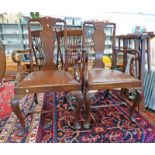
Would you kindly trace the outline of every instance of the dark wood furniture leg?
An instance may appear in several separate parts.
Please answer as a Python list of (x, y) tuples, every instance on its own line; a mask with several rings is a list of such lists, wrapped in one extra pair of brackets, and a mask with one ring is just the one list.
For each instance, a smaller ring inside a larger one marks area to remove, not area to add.
[(78, 96), (78, 102), (75, 114), (75, 127), (77, 130), (81, 129), (81, 126), (79, 122), (80, 111), (82, 108), (82, 107), (84, 104), (83, 94), (80, 92), (80, 94)]
[(84, 99), (84, 103), (86, 112), (86, 120), (83, 125), (83, 128), (88, 129), (89, 129), (90, 125), (90, 106), (92, 97), (91, 96), (89, 93), (89, 91), (85, 90), (84, 91), (84, 96), (83, 94)]
[[(75, 129), (79, 130), (80, 128), (81, 130), (81, 126), (79, 122), (80, 110), (81, 110), (83, 105), (84, 105), (84, 101), (82, 92), (81, 91), (79, 92), (80, 91), (76, 92), (77, 93), (73, 95), (77, 96), (78, 102), (75, 112)], [(64, 95), (64, 103), (67, 103), (68, 101), (68, 96), (67, 98), (68, 92), (65, 92)]]
[(35, 104), (38, 104), (37, 93), (34, 93), (34, 98)]
[(144, 101), (144, 95), (143, 90), (136, 90), (137, 95), (132, 107), (131, 106), (130, 115), (130, 121), (134, 123), (136, 122), (136, 118), (135, 120), (133, 113), (137, 106), (138, 108), (140, 105), (141, 104), (145, 104), (143, 103)]
[(110, 89), (106, 89), (108, 90), (105, 90), (104, 99), (107, 99), (110, 93)]
[(23, 136), (25, 132), (25, 121), (19, 106), (20, 100), (18, 97), (14, 97), (11, 101), (11, 106), (13, 111), (19, 120), (21, 125), (21, 129), (18, 135), (21, 136)]

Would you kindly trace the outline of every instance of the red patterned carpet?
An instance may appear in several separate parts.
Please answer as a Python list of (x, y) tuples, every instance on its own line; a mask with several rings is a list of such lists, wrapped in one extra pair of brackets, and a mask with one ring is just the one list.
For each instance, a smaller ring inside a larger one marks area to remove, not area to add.
[[(144, 113), (145, 118), (136, 112), (134, 114), (137, 122), (133, 124), (130, 123), (129, 118), (130, 105), (125, 105), (117, 107), (103, 108), (97, 110), (92, 108), (91, 113), (91, 129), (87, 130), (82, 129), (77, 132), (74, 128), (74, 115), (73, 111), (57, 112), (46, 114), (34, 114), (26, 118), (26, 133), (22, 138), (17, 135), (20, 126), (18, 120), (12, 112), (10, 118), (6, 121), (11, 112), (10, 103), (10, 99), (13, 95), (13, 84), (6, 84), (12, 91), (8, 94), (8, 98), (4, 95), (7, 98), (7, 102), (9, 109), (5, 109), (9, 113), (1, 115), (7, 117), (1, 117), (4, 123), (1, 126), (0, 142), (7, 143), (28, 143), (32, 142), (53, 143), (95, 143), (140, 143), (155, 142), (155, 127), (150, 121), (154, 121), (154, 117), (151, 113), (147, 112)], [(71, 100), (74, 101), (72, 105), (63, 103), (63, 93), (57, 93), (55, 94), (51, 93), (46, 94), (40, 94), (38, 98), (39, 100), (39, 104), (35, 106), (33, 99), (33, 95), (29, 95), (21, 101), (21, 106), (25, 115), (29, 110), (34, 110), (49, 109), (55, 107), (63, 109), (68, 109), (66, 108), (74, 109), (76, 105), (76, 97), (71, 96)], [(103, 100), (103, 92), (99, 92), (95, 95), (93, 104), (97, 105), (106, 104), (104, 105), (112, 104), (116, 104), (124, 101), (120, 99), (116, 99), (115, 97), (119, 97), (119, 92), (114, 90), (113, 96), (109, 96), (108, 100)], [(83, 124), (85, 116), (81, 115), (80, 123)], [(5, 94), (5, 91), (1, 91), (0, 94)]]
[[(142, 116), (136, 112), (134, 114), (136, 119), (136, 123), (131, 124), (129, 120), (129, 116), (130, 106), (125, 104), (124, 106), (112, 107), (97, 109), (99, 110), (93, 109), (91, 111), (91, 129), (87, 130), (82, 129), (79, 131), (74, 130), (74, 113), (66, 111), (67, 112), (56, 112), (52, 115), (42, 115), (42, 121), (44, 122), (42, 127), (41, 142), (46, 142), (69, 143), (135, 143), (139, 142), (144, 143), (151, 142), (155, 142), (155, 127), (148, 121)], [(45, 95), (45, 109), (49, 109), (53, 106), (63, 109), (67, 109), (71, 106), (67, 104), (64, 106), (63, 99), (63, 93), (58, 93), (54, 95), (50, 93)], [(112, 104), (114, 105), (124, 101), (119, 99), (119, 92), (114, 90), (111, 97), (110, 95), (106, 101), (103, 97), (104, 96), (102, 92), (97, 92), (95, 95), (93, 105), (103, 105), (101, 104), (107, 105)], [(85, 117), (81, 116), (81, 120), (80, 121), (82, 125)], [(75, 100), (73, 96), (73, 100)], [(117, 97), (118, 99), (114, 98)]]
[(10, 116), (10, 115), (12, 111), (10, 103), (10, 101), (14, 94), (14, 82), (4, 82), (2, 86), (0, 86), (0, 134), (6, 122)]

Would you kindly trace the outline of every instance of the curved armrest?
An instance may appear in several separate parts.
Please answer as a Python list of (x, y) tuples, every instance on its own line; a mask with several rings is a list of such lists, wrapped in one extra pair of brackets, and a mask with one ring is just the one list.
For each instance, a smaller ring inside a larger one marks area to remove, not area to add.
[[(21, 55), (28, 53), (30, 53), (31, 50), (29, 49), (25, 50), (14, 50), (12, 53), (12, 59), (16, 64), (17, 62), (17, 73), (15, 83), (15, 85), (23, 79), (23, 69), (21, 63)], [(17, 54), (21, 54), (19, 55), (17, 57)]]
[[(30, 49), (26, 49), (28, 50), (15, 50), (13, 51), (11, 57), (12, 55), (12, 60), (16, 63), (20, 63), (21, 61), (21, 55), (23, 54), (25, 54), (30, 53)], [(16, 57), (18, 56), (15, 55), (20, 54), (20, 56)]]
[[(65, 69), (67, 72), (68, 68), (67, 68), (69, 64), (68, 65), (68, 61), (69, 57), (75, 56), (74, 53), (71, 52), (75, 52), (76, 54), (76, 59), (74, 59), (73, 63), (74, 75), (74, 79), (78, 81), (78, 82), (82, 82), (83, 81), (85, 76), (85, 72), (87, 71), (87, 61), (88, 63), (87, 51), (84, 49), (79, 50), (73, 49), (66, 48), (68, 49), (66, 49), (65, 60)], [(71, 55), (67, 54), (70, 52)]]
[[(134, 62), (137, 61), (138, 61), (139, 64), (140, 62), (140, 57), (141, 59), (140, 52), (139, 50), (131, 49), (115, 49), (116, 52), (119, 52), (126, 53), (134, 55), (135, 56), (131, 58), (130, 65), (130, 75), (134, 76), (134, 71), (133, 73), (134, 69)], [(137, 69), (140, 70), (140, 68)]]
[[(86, 49), (81, 49), (81, 53), (80, 58), (81, 62), (80, 60), (80, 71), (78, 75), (79, 82), (80, 80), (82, 84), (83, 83), (85, 82), (83, 81), (87, 81), (88, 77), (87, 72), (88, 74), (88, 53)], [(76, 61), (75, 64), (76, 65), (77, 65)]]

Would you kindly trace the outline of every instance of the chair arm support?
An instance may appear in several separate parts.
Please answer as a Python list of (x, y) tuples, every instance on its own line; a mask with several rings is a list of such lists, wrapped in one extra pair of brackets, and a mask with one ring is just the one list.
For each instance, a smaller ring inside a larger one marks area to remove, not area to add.
[[(74, 67), (75, 65), (75, 72), (74, 76), (75, 74), (75, 79), (79, 81), (81, 81), (82, 84), (85, 80), (86, 82), (88, 78), (87, 74), (88, 72), (87, 73), (88, 69), (88, 53), (86, 49), (81, 49), (81, 52), (78, 58), (75, 62)], [(78, 63), (78, 62), (80, 59), (80, 67)], [(76, 72), (79, 71), (81, 72)]]
[[(130, 75), (134, 76), (133, 70), (134, 68), (134, 62), (137, 61), (138, 61), (139, 64), (140, 62), (140, 57), (141, 59), (140, 51), (139, 50), (131, 49), (115, 49), (116, 52), (120, 52), (134, 55), (135, 56), (131, 58), (130, 65)], [(139, 67), (138, 69), (140, 69)]]
[[(15, 83), (15, 85), (20, 82), (23, 78), (23, 70), (21, 62), (21, 57), (23, 54), (30, 53), (30, 49), (26, 50), (15, 50), (13, 51), (11, 57), (12, 55), (12, 59), (16, 64), (17, 62), (17, 73)], [(17, 58), (17, 53), (18, 54), (21, 54), (19, 55), (18, 56)]]
[(80, 82), (81, 81), (80, 76), (81, 78), (81, 72), (80, 74), (81, 70), (81, 61), (79, 65), (78, 61), (79, 62), (81, 58), (81, 56), (80, 52), (78, 52), (78, 56), (74, 63), (74, 68), (73, 66), (74, 70), (74, 78), (78, 81)]
[[(70, 60), (73, 59), (75, 59), (74, 62), (72, 62), (73, 67), (74, 71), (74, 75), (75, 81), (76, 79), (79, 83), (80, 81), (80, 75), (81, 67), (81, 63), (80, 58), (81, 60), (81, 54), (79, 50), (74, 49), (66, 48), (65, 53), (66, 51), (65, 56), (65, 70), (68, 71), (68, 65), (70, 64)], [(80, 60), (80, 64), (79, 62)]]
[(74, 71), (74, 79), (79, 82), (80, 82), (80, 77), (79, 68), (78, 64), (75, 63), (73, 67)]
[(115, 48), (114, 50), (118, 52), (127, 53), (131, 54), (135, 54), (135, 53), (139, 55), (140, 57), (140, 51), (139, 50), (131, 49), (119, 49)]
[(88, 79), (88, 51), (86, 49), (82, 49), (82, 66), (81, 77), (81, 81), (87, 81)]

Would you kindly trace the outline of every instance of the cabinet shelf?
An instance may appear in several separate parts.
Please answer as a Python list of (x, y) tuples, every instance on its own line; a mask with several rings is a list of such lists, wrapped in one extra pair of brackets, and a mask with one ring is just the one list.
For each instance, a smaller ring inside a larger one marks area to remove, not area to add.
[(0, 23), (3, 25), (20, 25), (20, 23)]
[(1, 35), (22, 35), (22, 33), (1, 33)]
[(22, 45), (22, 43), (14, 42), (6, 42), (4, 43), (3, 41), (3, 45)]

